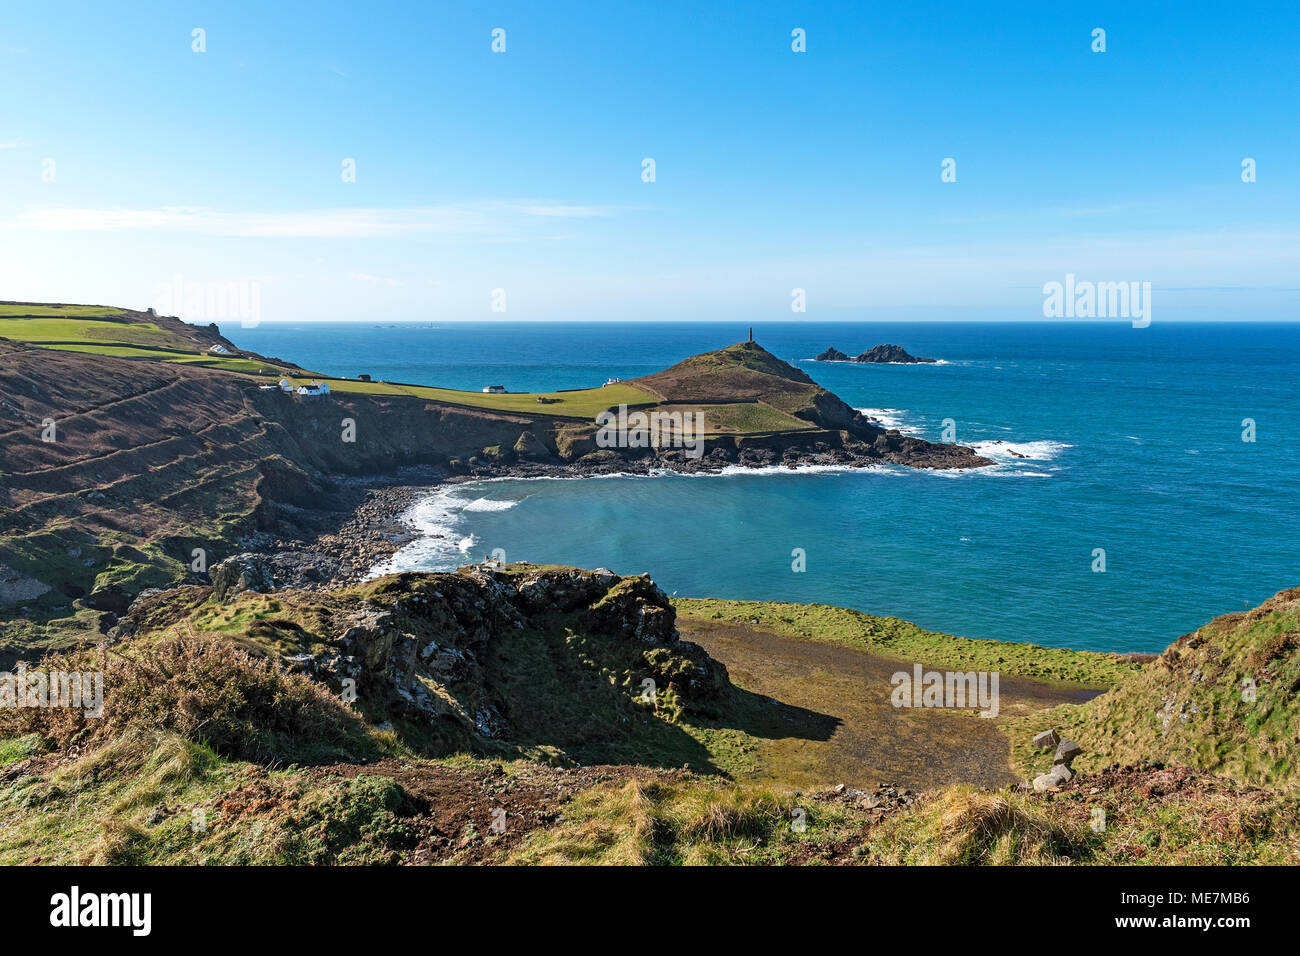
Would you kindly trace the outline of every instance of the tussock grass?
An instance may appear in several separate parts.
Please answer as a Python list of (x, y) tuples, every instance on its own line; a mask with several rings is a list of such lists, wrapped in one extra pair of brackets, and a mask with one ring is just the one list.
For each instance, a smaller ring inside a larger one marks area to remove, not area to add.
[(143, 733), (173, 732), (193, 742), (204, 742), (225, 757), (263, 762), (308, 762), (369, 754), (375, 747), (361, 722), (323, 686), (279, 668), (271, 659), (253, 656), (225, 639), (169, 638), (157, 642), (139, 641), (112, 653), (89, 651), (50, 655), (40, 664), (40, 671), (103, 672), (103, 713), (91, 718), (84, 707), (25, 707), (0, 710), (0, 736), (17, 737), (35, 733), (58, 749), (90, 748)]
[(1052, 863), (1077, 853), (1087, 844), (1086, 831), (1077, 826), (1063, 825), (1042, 812), (1040, 808), (1014, 802), (1004, 795), (977, 791), (962, 787), (946, 791), (936, 804), (937, 862), (948, 864), (1033, 862)]
[(521, 864), (564, 865), (580, 864), (625, 865), (703, 864), (765, 862), (769, 857), (771, 843), (791, 839), (792, 798), (762, 788), (732, 787), (701, 781), (670, 783), (633, 778), (621, 783), (600, 786), (580, 795), (568, 809), (563, 826), (535, 834), (508, 862)]
[(1054, 865), (1083, 859), (1091, 852), (1093, 835), (1084, 822), (1052, 813), (1049, 806), (1019, 793), (982, 791), (962, 784), (949, 788), (888, 819), (868, 837), (864, 853), (874, 862), (889, 865)]
[(27, 775), (0, 787), (0, 865), (32, 862), (64, 865), (249, 864), (316, 865), (395, 863), (414, 840), (412, 832), (396, 813), (405, 795), (390, 778), (362, 775), (350, 780), (318, 778), (303, 770), (268, 772), (260, 766), (224, 760), (210, 748), (172, 733), (136, 733), (111, 741), (42, 775)]
[[(1141, 785), (1101, 786), (1097, 792), (1074, 790), (1050, 797), (1012, 791), (990, 792), (959, 785), (936, 794), (864, 833), (861, 856), (875, 863), (922, 865), (1201, 865), (1294, 864), (1300, 861), (1300, 804), (1293, 795), (1257, 791), (1240, 794), (1203, 786), (1168, 794), (1153, 792)], [(1091, 826), (1096, 810), (1104, 810), (1103, 826), (1096, 832)]]

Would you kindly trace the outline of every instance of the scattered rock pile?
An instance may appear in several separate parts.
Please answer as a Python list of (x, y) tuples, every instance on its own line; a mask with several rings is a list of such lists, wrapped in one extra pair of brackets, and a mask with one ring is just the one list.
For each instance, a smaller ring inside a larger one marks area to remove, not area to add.
[(1033, 744), (1040, 752), (1055, 749), (1053, 765), (1051, 770), (1034, 778), (1032, 785), (1033, 789), (1040, 792), (1059, 788), (1070, 782), (1076, 776), (1071, 767), (1072, 761), (1082, 752), (1082, 748), (1071, 740), (1061, 738), (1053, 728), (1036, 735), (1033, 739)]
[(878, 822), (888, 813), (912, 805), (917, 799), (917, 792), (908, 788), (889, 785), (881, 785), (871, 790), (860, 790), (840, 784), (820, 795), (819, 799), (849, 804), (866, 811), (871, 822)]

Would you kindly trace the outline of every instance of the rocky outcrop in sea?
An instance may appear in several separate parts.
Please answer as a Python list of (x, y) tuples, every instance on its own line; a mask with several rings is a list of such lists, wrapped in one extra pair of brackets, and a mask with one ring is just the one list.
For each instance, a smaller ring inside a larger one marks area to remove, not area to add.
[(869, 364), (932, 364), (937, 362), (937, 359), (913, 356), (900, 346), (889, 344), (881, 344), (863, 352), (854, 358), (832, 347), (815, 357), (814, 361), (827, 362), (851, 362)]

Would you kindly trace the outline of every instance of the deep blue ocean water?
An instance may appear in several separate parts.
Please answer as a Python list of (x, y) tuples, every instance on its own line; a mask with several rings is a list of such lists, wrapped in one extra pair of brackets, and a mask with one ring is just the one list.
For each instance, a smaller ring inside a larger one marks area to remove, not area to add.
[[(956, 421), (957, 439), (999, 459), (998, 467), (974, 472), (842, 471), (735, 473), (719, 476), (482, 482), (434, 492), (414, 517), (429, 536), (399, 555), (400, 566), (442, 570), (501, 548), (508, 558), (650, 573), (667, 590), (682, 595), (831, 603), (899, 617), (948, 633), (1098, 650), (1156, 651), (1216, 615), (1253, 606), (1282, 588), (1300, 584), (1300, 325), (1156, 323), (1145, 329), (1111, 323), (788, 323), (755, 325), (755, 340), (855, 406), (917, 435), (938, 441), (945, 417)], [(496, 383), (521, 391), (584, 387), (659, 370), (687, 356), (745, 339), (747, 328), (737, 324), (461, 323), (440, 326), (360, 323), (344, 325), (270, 324), (226, 331), (238, 345), (331, 374), (473, 389)], [(883, 342), (944, 361), (934, 366), (855, 366), (807, 361), (830, 345), (852, 355)], [(794, 548), (806, 551), (806, 572), (792, 571)], [(1256, 421), (1257, 441), (1242, 441), (1245, 418)], [(1096, 548), (1105, 549), (1106, 572), (1093, 572)]]

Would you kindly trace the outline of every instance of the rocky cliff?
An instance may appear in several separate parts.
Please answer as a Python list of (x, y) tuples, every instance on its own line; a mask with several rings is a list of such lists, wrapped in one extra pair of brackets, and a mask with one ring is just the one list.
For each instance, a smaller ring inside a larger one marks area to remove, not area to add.
[(273, 590), (257, 555), (242, 555), (214, 569), (215, 587), (188, 587), (146, 594), (112, 630), (107, 640), (127, 651), (170, 636), (201, 635), (233, 641), (323, 685), (372, 724), (396, 723), (413, 744), (436, 753), (544, 748), (553, 757), (593, 760), (629, 733), (628, 724), (649, 713), (706, 712), (731, 688), (725, 668), (697, 646), (679, 639), (673, 606), (649, 577), (526, 564), (469, 566), (452, 573), (402, 574), (332, 591)]

